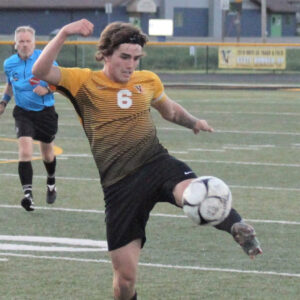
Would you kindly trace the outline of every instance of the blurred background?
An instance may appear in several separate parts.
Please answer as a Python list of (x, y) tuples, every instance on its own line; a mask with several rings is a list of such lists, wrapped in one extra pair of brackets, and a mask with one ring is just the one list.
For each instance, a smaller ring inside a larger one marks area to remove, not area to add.
[[(292, 84), (299, 84), (300, 80), (296, 76), (300, 70), (300, 0), (294, 0), (130, 0), (67, 0), (63, 1), (55, 0), (0, 0), (0, 61), (2, 62), (14, 52), (13, 34), (16, 27), (22, 25), (30, 25), (36, 29), (37, 41), (37, 47), (42, 48), (58, 31), (62, 26), (85, 17), (95, 25), (94, 35), (88, 38), (74, 37), (66, 44), (58, 59), (60, 65), (68, 67), (88, 67), (94, 69), (101, 68), (94, 58), (98, 39), (101, 32), (108, 23), (116, 21), (130, 22), (141, 28), (149, 37), (150, 41), (145, 50), (147, 55), (141, 62), (140, 69), (149, 69), (157, 72), (163, 76), (167, 73), (181, 72), (197, 74), (202, 77), (193, 77), (192, 81), (196, 83), (200, 80), (227, 80), (219, 74), (238, 74), (235, 80), (254, 81), (248, 74), (262, 74), (267, 76), (259, 77), (253, 82), (260, 82), (265, 80), (269, 82), (286, 81)], [(183, 79), (165, 76), (166, 81), (181, 81)], [(0, 82), (4, 82), (4, 78), (1, 63), (0, 70)], [(212, 78), (201, 75), (217, 74)]]

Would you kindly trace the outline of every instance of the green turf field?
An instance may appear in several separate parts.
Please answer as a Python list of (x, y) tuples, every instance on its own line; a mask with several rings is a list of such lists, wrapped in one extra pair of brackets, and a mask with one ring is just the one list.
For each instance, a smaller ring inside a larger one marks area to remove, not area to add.
[[(137, 289), (140, 300), (251, 299), (299, 299), (300, 287), (300, 102), (300, 92), (292, 91), (168, 90), (168, 94), (197, 116), (206, 119), (215, 129), (215, 133), (202, 133), (196, 136), (190, 131), (162, 120), (157, 113), (152, 112), (157, 124), (160, 139), (173, 155), (187, 162), (198, 175), (215, 175), (226, 181), (232, 189), (234, 206), (256, 229), (264, 254), (253, 261), (248, 258), (228, 234), (209, 227), (199, 227), (192, 224), (178, 209), (166, 204), (156, 205), (147, 227), (147, 242), (141, 254)], [(47, 205), (45, 201), (45, 173), (42, 162), (38, 159), (39, 149), (35, 145), (34, 178), (34, 197), (36, 209), (33, 213), (26, 212), (19, 205), (22, 193), (17, 173), (17, 148), (11, 102), (0, 121), (0, 299), (112, 299), (111, 283), (112, 279), (111, 267), (105, 245), (104, 203), (97, 172), (89, 150), (89, 146), (72, 107), (68, 101), (57, 95), (57, 110), (59, 114), (59, 131), (56, 141), (57, 151), (64, 151), (58, 157), (57, 176), (58, 198), (54, 206)]]

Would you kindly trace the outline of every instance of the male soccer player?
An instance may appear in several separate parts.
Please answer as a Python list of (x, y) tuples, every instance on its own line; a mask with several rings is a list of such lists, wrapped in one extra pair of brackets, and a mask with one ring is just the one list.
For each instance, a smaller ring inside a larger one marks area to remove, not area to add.
[[(196, 134), (202, 131), (214, 131), (205, 120), (201, 120), (193, 116), (166, 95), (159, 77), (151, 71), (135, 71), (140, 59), (143, 55), (143, 48), (147, 41), (146, 35), (130, 24), (117, 22), (108, 25), (101, 34), (96, 59), (104, 62), (104, 70), (94, 71), (87, 69), (55, 67), (53, 63), (68, 36), (75, 34), (89, 36), (93, 30), (93, 24), (83, 19), (64, 26), (57, 35), (45, 48), (33, 68), (33, 74), (53, 85), (70, 99), (81, 120), (100, 174), (106, 205), (106, 224), (108, 245), (114, 271), (113, 286), (115, 299), (137, 299), (135, 288), (139, 255), (146, 240), (145, 229), (151, 210), (157, 202), (168, 202), (182, 208), (182, 195), (184, 190), (197, 175), (184, 163), (169, 155), (166, 149), (159, 142), (150, 112), (150, 107), (156, 108), (164, 119), (190, 129)], [(240, 215), (233, 208), (228, 217), (216, 227), (229, 232), (249, 256), (253, 257), (262, 252), (252, 227), (242, 222)]]
[(39, 56), (42, 50), (35, 50), (35, 30), (29, 26), (20, 26), (15, 31), (15, 48), (18, 52), (4, 61), (4, 70), (6, 75), (7, 81), (2, 99), (0, 103), (0, 115), (4, 112), (6, 107), (12, 96), (14, 96), (15, 102), (13, 113), (15, 120), (15, 127), (18, 140), (19, 156), (18, 170), (20, 179), (24, 194), (21, 204), (27, 212), (34, 210), (32, 187), (33, 175), (32, 161), (33, 151), (33, 139), (40, 141), (40, 148), (43, 160), (47, 173), (47, 186), (46, 199), (47, 203), (52, 204), (56, 199), (55, 173), (56, 165), (56, 160), (53, 141), (57, 132), (57, 128), (58, 116), (54, 107), (54, 97), (47, 83), (34, 77), (32, 73), (32, 67), (34, 63)]

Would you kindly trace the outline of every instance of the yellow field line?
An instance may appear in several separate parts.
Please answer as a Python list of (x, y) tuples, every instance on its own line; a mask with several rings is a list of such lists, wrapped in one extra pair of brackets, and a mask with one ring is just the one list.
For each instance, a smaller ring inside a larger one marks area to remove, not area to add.
[[(61, 147), (57, 146), (54, 145), (54, 154), (57, 156), (62, 154), (63, 153), (63, 149)], [(16, 143), (19, 141), (16, 139), (8, 138), (4, 138), (0, 137), (0, 141), (8, 142), (12, 142)], [(0, 164), (16, 163), (20, 161), (15, 159), (14, 159), (12, 160), (8, 160), (0, 161)], [(40, 156), (35, 156), (37, 157), (33, 157), (32, 160), (40, 160), (43, 158)], [(37, 141), (33, 141), (33, 144), (38, 145), (39, 145), (39, 142)]]

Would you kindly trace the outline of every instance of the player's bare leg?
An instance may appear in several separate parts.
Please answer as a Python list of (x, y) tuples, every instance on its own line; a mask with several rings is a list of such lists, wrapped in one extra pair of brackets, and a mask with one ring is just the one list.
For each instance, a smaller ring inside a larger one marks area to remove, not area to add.
[(114, 274), (113, 275), (113, 285), (114, 299), (119, 300), (125, 300), (136, 299), (135, 285), (137, 274), (137, 270), (141, 249), (141, 240), (134, 240), (125, 246), (110, 252)]
[(177, 205), (181, 207), (183, 206), (182, 200), (182, 196), (184, 191), (193, 180), (194, 179), (187, 179), (185, 180), (180, 182), (174, 187), (173, 192), (174, 197)]

